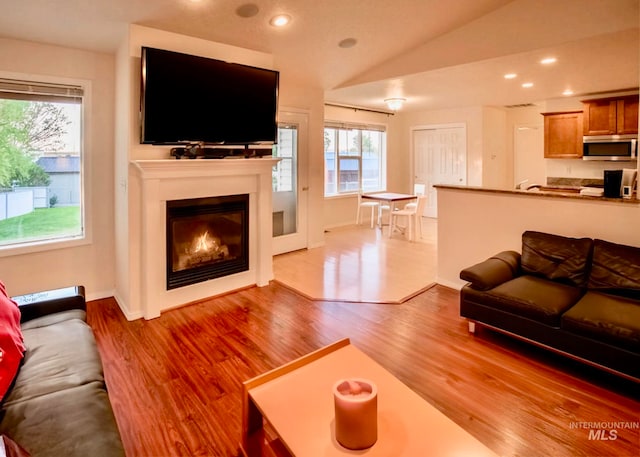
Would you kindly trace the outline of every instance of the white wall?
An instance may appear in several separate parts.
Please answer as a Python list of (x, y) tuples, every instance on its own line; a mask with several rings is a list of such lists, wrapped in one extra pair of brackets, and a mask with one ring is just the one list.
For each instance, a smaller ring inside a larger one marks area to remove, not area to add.
[(80, 284), (85, 286), (89, 299), (112, 295), (114, 280), (114, 246), (113, 229), (114, 207), (114, 57), (110, 55), (17, 40), (0, 39), (0, 71), (26, 75), (32, 79), (40, 77), (85, 80), (91, 83), (91, 109), (86, 114), (87, 123), (84, 128), (88, 146), (84, 156), (89, 166), (86, 178), (90, 183), (91, 191), (86, 197), (86, 206), (90, 208), (92, 237), (89, 243), (75, 247), (25, 254), (0, 257), (0, 280), (6, 283), (10, 294), (15, 295), (46, 289)]
[[(521, 181), (526, 179), (528, 184), (536, 183), (541, 184), (546, 183), (546, 170), (543, 156), (544, 146), (544, 122), (540, 107), (533, 106), (506, 109), (507, 120), (506, 131), (507, 139), (506, 143), (507, 153), (511, 160), (508, 166), (511, 171), (511, 181), (506, 183), (506, 187), (512, 189)], [(516, 135), (518, 135), (522, 145), (516, 158)], [(516, 177), (516, 165), (519, 169)]]
[[(394, 117), (340, 108), (327, 107), (326, 119), (359, 122), (385, 122), (386, 117), (388, 150), (387, 161), (387, 190), (410, 193), (413, 176), (411, 128), (422, 126), (464, 123), (467, 128), (467, 185), (501, 189), (513, 189), (516, 183), (514, 176), (514, 130), (520, 126), (536, 127), (534, 133), (538, 148), (530, 148), (526, 163), (533, 170), (537, 170), (531, 181), (546, 184), (546, 177), (589, 178), (602, 178), (604, 169), (621, 169), (620, 163), (584, 161), (580, 159), (544, 159), (544, 145), (543, 112), (582, 110), (582, 97), (563, 97), (542, 102), (530, 107), (515, 108), (489, 107), (467, 107), (454, 109), (413, 112), (398, 112)], [(355, 223), (356, 197), (333, 197), (326, 200), (324, 210), (324, 227), (328, 228)], [(625, 95), (633, 92), (627, 91), (602, 95)], [(588, 98), (599, 98), (595, 95)]]
[[(279, 102), (281, 109), (303, 110), (309, 114), (309, 131), (307, 149), (308, 185), (309, 189), (306, 194), (308, 209), (308, 247), (316, 247), (324, 244), (324, 156), (324, 92), (321, 87), (311, 86), (307, 83), (295, 80), (286, 73), (280, 72), (280, 83)], [(276, 60), (276, 69), (279, 67)]]
[[(508, 147), (507, 114), (504, 109), (484, 107), (468, 107), (456, 109), (424, 111), (420, 112), (399, 112), (392, 116), (340, 108), (327, 107), (325, 111), (325, 119), (358, 122), (370, 122), (387, 123), (387, 191), (412, 193), (413, 176), (411, 128), (422, 126), (465, 123), (467, 130), (467, 185), (497, 187), (509, 186), (509, 182), (512, 178), (512, 148)], [(357, 202), (356, 197), (332, 197), (325, 200), (324, 221), (325, 229), (355, 223), (356, 206)]]
[[(595, 94), (588, 97), (566, 97), (547, 100), (532, 107), (520, 108), (514, 108), (507, 110), (506, 130), (507, 138), (506, 145), (508, 151), (507, 155), (511, 157), (515, 154), (514, 147), (514, 130), (519, 126), (536, 126), (540, 150), (532, 151), (533, 157), (529, 157), (527, 162), (532, 169), (541, 170), (544, 179), (538, 179), (539, 172), (532, 173), (535, 177), (529, 183), (536, 182), (540, 184), (546, 184), (546, 178), (590, 178), (603, 179), (603, 170), (633, 167), (633, 164), (627, 163), (622, 164), (613, 162), (586, 161), (579, 159), (545, 159), (543, 146), (544, 142), (544, 121), (541, 113), (562, 111), (583, 110), (582, 100), (638, 93), (630, 90), (599, 95)], [(504, 188), (513, 188), (517, 182), (513, 178), (514, 162), (507, 165), (511, 178), (505, 184)]]
[(582, 237), (599, 238), (617, 243), (635, 246), (640, 246), (640, 204), (627, 202), (590, 199), (550, 197), (524, 193), (504, 193), (478, 190), (438, 188), (438, 283), (458, 288), (465, 283), (458, 278), (462, 269), (480, 262), (502, 250), (513, 250), (521, 252), (521, 234), (527, 230), (534, 230), (571, 237)]
[[(149, 46), (277, 70), (277, 64), (271, 55), (264, 53), (136, 25), (131, 25), (123, 38), (116, 57), (117, 65), (116, 73), (117, 83), (116, 90), (117, 108), (116, 121), (119, 129), (116, 141), (116, 168), (117, 184), (115, 233), (116, 237), (116, 299), (127, 316), (131, 318), (139, 317), (141, 265), (140, 260), (141, 240), (136, 238), (141, 223), (140, 192), (136, 179), (132, 179), (131, 160), (152, 159), (169, 159), (170, 147), (143, 145), (139, 143), (139, 116), (140, 60), (141, 46)], [(324, 242), (322, 220), (323, 202), (322, 197), (323, 187), (322, 174), (316, 170), (322, 170), (323, 118), (323, 93), (321, 89), (291, 79), (290, 75), (280, 72), (279, 106), (301, 110), (309, 114), (309, 142), (308, 146), (309, 182), (308, 200), (309, 210), (309, 246), (320, 245)]]
[[(131, 39), (127, 31), (116, 56), (18, 40), (0, 39), (0, 72), (8, 72), (87, 80), (91, 82), (92, 109), (86, 129), (91, 147), (88, 152), (90, 164), (89, 177), (92, 187), (90, 199), (93, 235), (90, 243), (83, 246), (0, 258), (0, 277), (8, 286), (12, 294), (77, 284), (84, 284), (90, 297), (111, 296), (115, 287), (126, 302), (137, 286), (130, 278), (130, 271), (139, 269), (138, 261), (116, 262), (116, 258), (129, 258), (130, 251), (138, 249), (138, 241), (128, 239), (129, 219), (138, 217), (139, 209), (129, 203), (129, 193), (138, 191), (128, 179), (129, 149), (135, 150), (135, 158), (154, 158), (167, 153), (166, 149), (137, 144), (137, 113), (139, 77), (134, 69), (139, 67), (139, 60), (130, 51), (141, 43)], [(500, 114), (480, 107), (469, 107), (458, 109), (406, 113), (400, 112), (394, 116), (376, 115), (344, 110), (339, 114), (328, 108), (326, 118), (388, 123), (387, 189), (410, 193), (412, 180), (410, 128), (421, 125), (465, 122), (467, 126), (468, 140), (468, 185), (483, 185), (500, 177), (499, 171), (505, 164), (509, 174), (509, 157), (513, 150), (513, 124), (538, 118), (537, 108), (524, 113), (520, 110), (508, 110), (505, 131), (505, 157), (500, 156), (495, 167), (482, 162), (485, 155), (500, 150), (500, 144), (487, 137), (489, 124), (500, 128)], [(323, 127), (325, 114), (322, 89), (291, 78), (287, 73), (280, 73), (280, 105), (304, 110), (309, 113), (309, 225), (309, 247), (323, 245), (323, 228), (353, 223), (355, 216), (355, 198), (324, 200)], [(603, 164), (590, 165), (578, 160), (547, 160), (549, 177), (561, 172), (563, 176), (588, 177), (602, 172), (595, 167), (609, 167), (615, 165)], [(196, 52), (219, 48), (219, 44), (161, 32), (166, 41), (154, 44)], [(575, 101), (561, 99), (539, 108), (540, 112), (576, 108)], [(277, 59), (272, 66), (278, 70)]]
[[(409, 181), (408, 162), (408, 153), (400, 144), (400, 137), (402, 131), (399, 127), (398, 114), (394, 115), (330, 106), (325, 106), (324, 119), (330, 121), (384, 125), (387, 129), (386, 176), (387, 190), (397, 192), (411, 192), (411, 185)], [(329, 197), (324, 198), (323, 227), (327, 229), (356, 223), (357, 195)], [(323, 158), (319, 168), (314, 169), (314, 173), (322, 179), (322, 183), (324, 187), (324, 162)], [(323, 147), (321, 153), (325, 153)], [(317, 171), (322, 169), (322, 173)]]
[(483, 107), (482, 114), (482, 131), (483, 139), (482, 143), (483, 165), (483, 186), (502, 188), (510, 187), (513, 177), (513, 156), (507, 147), (507, 114), (505, 109), (501, 108)]
[(273, 60), (270, 55), (231, 46), (132, 24), (124, 35), (116, 56), (116, 121), (118, 128), (116, 136), (115, 173), (117, 194), (115, 198), (116, 208), (114, 226), (116, 245), (115, 272), (115, 297), (128, 318), (139, 317), (141, 269), (141, 241), (137, 236), (141, 222), (140, 216), (142, 212), (140, 205), (141, 195), (137, 180), (132, 178), (131, 160), (152, 159), (170, 159), (170, 146), (156, 146), (140, 144), (139, 106), (140, 92), (141, 46), (149, 46), (268, 68), (272, 68)]
[(483, 160), (484, 140), (483, 109), (479, 107), (467, 107), (465, 108), (404, 113), (400, 114), (400, 133), (396, 136), (398, 143), (390, 146), (406, 155), (406, 159), (399, 164), (403, 167), (402, 173), (407, 181), (407, 190), (410, 190), (410, 180), (412, 171), (411, 128), (422, 126), (461, 123), (466, 124), (467, 132), (467, 185), (483, 185)]

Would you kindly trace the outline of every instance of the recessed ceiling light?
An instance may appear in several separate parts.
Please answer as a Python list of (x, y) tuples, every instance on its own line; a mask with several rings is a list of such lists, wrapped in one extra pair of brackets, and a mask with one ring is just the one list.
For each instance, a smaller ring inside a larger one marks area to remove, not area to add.
[(534, 86), (535, 85), (531, 82), (525, 82), (527, 83), (523, 83), (522, 86), (524, 88), (530, 88)]
[(236, 9), (236, 14), (241, 17), (245, 18), (249, 18), (255, 16), (259, 11), (259, 7), (256, 5), (252, 3), (248, 3), (240, 6)]
[(339, 47), (344, 48), (349, 48), (353, 47), (357, 44), (357, 40), (354, 38), (348, 38), (341, 40), (338, 44)]
[(278, 27), (282, 27), (288, 24), (291, 20), (291, 16), (286, 14), (281, 14), (275, 16), (271, 18), (270, 23), (273, 26)]
[(554, 57), (547, 57), (549, 58), (545, 58), (540, 61), (541, 64), (546, 65), (551, 64), (556, 62), (558, 60)]
[(573, 90), (569, 89), (567, 89), (563, 91), (562, 95), (567, 96), (573, 95), (574, 94)]
[(517, 77), (517, 74), (515, 73), (507, 73), (509, 74), (505, 74), (504, 77), (506, 79), (513, 79)]

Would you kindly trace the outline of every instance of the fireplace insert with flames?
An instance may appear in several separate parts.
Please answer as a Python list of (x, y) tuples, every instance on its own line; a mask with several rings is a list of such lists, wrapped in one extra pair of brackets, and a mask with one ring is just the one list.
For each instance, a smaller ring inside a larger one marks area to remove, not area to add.
[(248, 209), (249, 195), (236, 195), (167, 201), (167, 290), (184, 286), (248, 270), (249, 266), (248, 249)]

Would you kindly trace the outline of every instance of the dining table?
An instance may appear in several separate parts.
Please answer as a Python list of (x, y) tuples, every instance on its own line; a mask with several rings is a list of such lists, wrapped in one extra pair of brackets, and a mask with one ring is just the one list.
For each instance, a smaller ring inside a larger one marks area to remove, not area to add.
[(395, 204), (399, 202), (406, 202), (417, 199), (417, 195), (391, 192), (379, 192), (377, 193), (368, 193), (361, 196), (363, 200), (373, 200), (381, 202), (387, 202), (393, 211), (395, 208)]
[[(372, 200), (380, 202), (386, 202), (389, 206), (391, 212), (396, 211), (396, 204), (402, 202), (407, 202), (416, 200), (417, 196), (413, 194), (408, 194), (392, 192), (378, 192), (374, 193), (366, 193), (361, 195), (362, 200)], [(381, 228), (383, 224), (381, 216), (379, 217), (378, 223)]]

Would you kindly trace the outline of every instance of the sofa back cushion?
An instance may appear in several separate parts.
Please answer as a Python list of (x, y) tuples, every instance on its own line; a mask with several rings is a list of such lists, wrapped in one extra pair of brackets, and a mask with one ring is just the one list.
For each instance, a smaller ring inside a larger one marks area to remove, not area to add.
[(588, 282), (589, 268), (593, 245), (593, 240), (589, 238), (573, 238), (533, 231), (525, 231), (522, 236), (522, 246), (521, 269), (524, 274), (530, 274), (577, 287), (586, 287)]
[(594, 246), (592, 266), (588, 284), (588, 288), (601, 292), (613, 294), (633, 299), (640, 300), (640, 248), (613, 243), (598, 239), (594, 241)]

